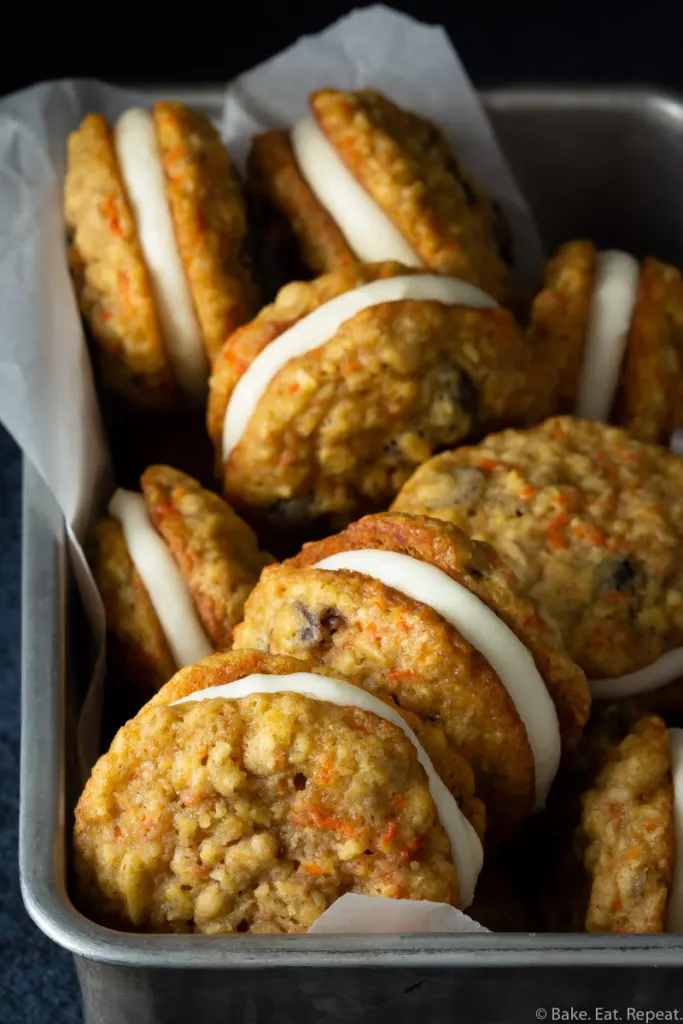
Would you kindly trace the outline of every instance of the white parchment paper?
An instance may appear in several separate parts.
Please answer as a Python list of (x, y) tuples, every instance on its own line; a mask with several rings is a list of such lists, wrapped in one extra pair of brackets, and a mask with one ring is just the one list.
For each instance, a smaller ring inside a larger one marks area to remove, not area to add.
[[(147, 102), (134, 94), (94, 81), (63, 81), (34, 87), (0, 101), (0, 419), (52, 490), (64, 514), (73, 565), (96, 641), (104, 651), (104, 610), (82, 552), (85, 533), (111, 491), (113, 480), (87, 350), (67, 267), (62, 202), (67, 137), (88, 112), (101, 112), (112, 122), (129, 106)], [(226, 91), (222, 133), (238, 162), (243, 162), (251, 135), (272, 126), (290, 126), (305, 113), (309, 91), (326, 86), (345, 88), (373, 87), (440, 124), (462, 162), (502, 204), (516, 237), (519, 279), (531, 289), (537, 280), (541, 262), (541, 248), (536, 228), (459, 60), (442, 29), (425, 26), (382, 5), (352, 13), (316, 37), (306, 37), (285, 52), (236, 80)], [(442, 905), (378, 900), (363, 908), (356, 897), (344, 897), (316, 924), (316, 931), (378, 930), (403, 931), (482, 930), (460, 913)], [(85, 772), (95, 759), (99, 725), (102, 671), (101, 655), (80, 721), (79, 748)]]
[(307, 933), (316, 935), (349, 933), (358, 934), (485, 932), (489, 931), (466, 914), (449, 905), (425, 901), (379, 898), (347, 893), (342, 896), (317, 919)]

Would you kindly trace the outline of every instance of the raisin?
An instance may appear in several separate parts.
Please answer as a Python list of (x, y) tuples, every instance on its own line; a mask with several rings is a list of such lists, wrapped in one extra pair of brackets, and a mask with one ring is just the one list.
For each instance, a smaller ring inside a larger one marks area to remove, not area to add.
[(596, 592), (603, 593), (614, 590), (624, 593), (635, 594), (640, 575), (640, 570), (637, 563), (628, 556), (612, 556), (603, 560), (597, 570), (596, 577)]
[(345, 618), (333, 608), (328, 608), (319, 614), (309, 609), (301, 602), (296, 602), (297, 611), (305, 619), (305, 623), (299, 631), (298, 638), (302, 644), (309, 648), (316, 647), (323, 650), (330, 647), (335, 633), (346, 624)]

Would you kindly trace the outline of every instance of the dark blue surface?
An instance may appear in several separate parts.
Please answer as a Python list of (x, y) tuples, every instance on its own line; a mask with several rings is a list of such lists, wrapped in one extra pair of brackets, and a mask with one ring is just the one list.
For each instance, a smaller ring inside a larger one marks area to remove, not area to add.
[(21, 462), (18, 449), (0, 426), (0, 1022), (6, 1024), (44, 1024), (49, 1020), (59, 1024), (74, 1024), (81, 1021), (78, 988), (70, 955), (54, 945), (34, 926), (25, 913), (19, 890), (17, 871), (18, 779), (20, 716), (20, 546)]

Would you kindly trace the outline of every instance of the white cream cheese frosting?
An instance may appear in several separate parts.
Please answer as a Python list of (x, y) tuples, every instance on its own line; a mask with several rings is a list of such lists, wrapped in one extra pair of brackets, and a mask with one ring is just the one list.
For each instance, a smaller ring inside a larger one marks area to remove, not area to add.
[(544, 806), (560, 762), (561, 744), (558, 720), (554, 705), (531, 654), (509, 627), (481, 600), (437, 567), (401, 553), (372, 549), (339, 552), (321, 561), (313, 567), (325, 570), (350, 570), (369, 576), (402, 593), (430, 607), (456, 628), (468, 642), (483, 655), (495, 670), (509, 694), (525, 727), (529, 744), (533, 753), (535, 772), (535, 806), (538, 811)]
[(574, 411), (579, 418), (608, 422), (618, 384), (623, 358), (637, 296), (640, 270), (638, 260), (625, 252), (610, 250), (597, 253), (596, 269)]
[(593, 698), (599, 699), (620, 698), (628, 697), (656, 690), (683, 677), (683, 648), (677, 648), (668, 652), (651, 664), (624, 676), (594, 680), (588, 680)]
[(673, 789), (674, 862), (674, 868), (668, 898), (665, 928), (668, 933), (683, 933), (683, 729), (669, 729), (668, 733)]
[(255, 694), (297, 693), (313, 699), (344, 707), (356, 707), (374, 714), (400, 728), (415, 748), (418, 760), (427, 775), (430, 792), (440, 820), (450, 840), (453, 860), (458, 874), (462, 907), (466, 908), (472, 902), (477, 879), (483, 863), (482, 845), (474, 829), (437, 773), (430, 759), (415, 734), (396, 711), (368, 692), (347, 682), (309, 672), (277, 676), (254, 674), (233, 682), (194, 692), (172, 703), (177, 704), (220, 698), (236, 699)]
[(169, 549), (150, 521), (142, 495), (118, 489), (109, 503), (109, 514), (120, 523), (130, 556), (142, 580), (161, 625), (177, 668), (192, 664), (214, 652), (215, 648), (204, 631), (186, 583)]
[(364, 262), (394, 260), (411, 267), (420, 267), (425, 264), (387, 214), (355, 178), (318, 125), (314, 117), (308, 117), (296, 124), (291, 133), (291, 143), (299, 170), (319, 202), (334, 220), (357, 257)]
[(494, 299), (475, 286), (461, 280), (433, 274), (417, 274), (381, 279), (344, 293), (323, 304), (298, 321), (259, 353), (239, 380), (230, 397), (223, 425), (223, 458), (227, 459), (240, 440), (262, 396), (277, 373), (291, 360), (318, 348), (335, 335), (343, 323), (363, 310), (379, 304), (404, 300), (433, 300), (449, 305), (463, 305), (476, 308), (494, 308), (497, 304)]
[(114, 146), (120, 170), (134, 215), (140, 244), (150, 278), (165, 347), (172, 374), (179, 387), (190, 399), (201, 400), (206, 394), (209, 368), (192, 296), (178, 249), (173, 221), (167, 195), (165, 174), (153, 118), (150, 112), (140, 107), (127, 110), (119, 119), (114, 129)]

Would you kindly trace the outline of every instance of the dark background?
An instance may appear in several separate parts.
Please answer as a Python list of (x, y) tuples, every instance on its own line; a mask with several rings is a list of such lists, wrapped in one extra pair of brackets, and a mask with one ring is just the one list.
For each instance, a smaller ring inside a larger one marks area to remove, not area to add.
[[(292, 43), (300, 34), (316, 32), (350, 9), (345, 3), (253, 3), (170, 3), (121, 0), (115, 5), (76, 2), (43, 6), (20, 0), (3, 7), (1, 27), (0, 95), (44, 79), (73, 76), (124, 82), (223, 82)], [(425, 21), (445, 24), (475, 84), (483, 86), (523, 82), (639, 82), (683, 92), (683, 5), (680, 1), (616, 2), (526, 4), (509, 0), (504, 4), (465, 2), (396, 3), (392, 5)], [(77, 989), (70, 958), (40, 934), (25, 916), (17, 884), (17, 776), (19, 749), (20, 458), (15, 446), (0, 427), (0, 1024), (69, 1024), (80, 1020)]]

